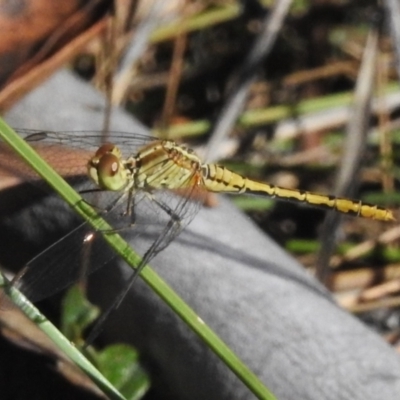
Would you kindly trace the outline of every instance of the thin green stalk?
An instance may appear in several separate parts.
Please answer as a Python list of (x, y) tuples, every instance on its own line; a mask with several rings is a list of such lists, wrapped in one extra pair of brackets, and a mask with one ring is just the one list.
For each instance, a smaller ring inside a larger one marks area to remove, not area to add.
[[(124, 239), (114, 232), (107, 222), (103, 220), (93, 208), (88, 205), (74, 189), (69, 186), (65, 180), (61, 177), (16, 133), (0, 118), (0, 137), (7, 143), (69, 204), (71, 208), (81, 216), (97, 231), (108, 232), (103, 234), (104, 238), (117, 254), (122, 257), (127, 264), (134, 268), (139, 264), (140, 258), (124, 240)], [(269, 400), (276, 399), (273, 395), (262, 383), (257, 377), (233, 352), (196, 314), (150, 267), (146, 266), (140, 274), (143, 279), (172, 309), (226, 364), (258, 398)]]

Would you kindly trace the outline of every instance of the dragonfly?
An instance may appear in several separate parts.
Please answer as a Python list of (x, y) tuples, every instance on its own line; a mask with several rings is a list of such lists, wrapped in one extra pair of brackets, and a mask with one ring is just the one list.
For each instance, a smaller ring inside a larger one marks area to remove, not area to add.
[[(131, 242), (137, 237), (149, 237), (152, 243), (143, 252), (142, 259), (115, 303), (120, 303), (146, 264), (160, 252), (167, 247), (197, 214), (207, 193), (246, 194), (271, 198), (328, 209), (351, 215), (383, 221), (394, 221), (393, 213), (389, 209), (355, 200), (277, 186), (255, 181), (236, 173), (221, 165), (204, 163), (191, 148), (169, 140), (164, 140), (136, 134), (112, 133), (104, 144), (102, 134), (90, 132), (66, 132), (28, 131), (18, 130), (21, 134), (55, 170), (75, 184), (86, 202), (95, 206), (115, 230)], [(60, 290), (79, 278), (110, 262), (115, 256), (112, 251), (108, 251), (103, 236), (106, 232), (95, 232), (86, 222), (78, 221), (73, 229), (37, 256), (27, 263), (23, 271), (22, 289), (32, 301), (40, 300)], [(29, 170), (19, 165), (20, 175), (29, 176)], [(31, 177), (31, 181), (38, 184), (39, 178)]]

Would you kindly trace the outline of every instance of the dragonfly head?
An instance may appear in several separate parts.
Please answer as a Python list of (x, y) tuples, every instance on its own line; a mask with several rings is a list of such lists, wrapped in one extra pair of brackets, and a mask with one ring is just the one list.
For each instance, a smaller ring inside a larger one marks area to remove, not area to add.
[(89, 161), (87, 165), (88, 174), (93, 181), (101, 188), (106, 190), (117, 191), (121, 190), (128, 184), (128, 171), (125, 167), (122, 158), (121, 150), (116, 146), (110, 143), (106, 143), (100, 147)]

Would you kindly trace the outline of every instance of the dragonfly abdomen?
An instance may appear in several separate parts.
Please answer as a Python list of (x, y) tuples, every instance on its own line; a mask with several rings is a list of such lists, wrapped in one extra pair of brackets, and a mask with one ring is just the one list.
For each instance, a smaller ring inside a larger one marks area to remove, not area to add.
[(381, 207), (364, 203), (360, 201), (315, 193), (294, 189), (289, 189), (264, 183), (257, 182), (241, 176), (221, 166), (211, 164), (202, 166), (204, 184), (209, 191), (237, 194), (246, 193), (261, 196), (266, 196), (292, 202), (302, 203), (319, 208), (332, 209), (340, 212), (368, 218), (386, 221), (393, 221), (394, 217), (391, 211)]
[(351, 214), (357, 216), (385, 221), (391, 221), (395, 219), (391, 211), (387, 209), (378, 206), (365, 203), (359, 200), (355, 200), (305, 191), (294, 189), (289, 189), (247, 180), (247, 191), (254, 194), (262, 194), (288, 201), (297, 202), (320, 208), (331, 209), (344, 213)]

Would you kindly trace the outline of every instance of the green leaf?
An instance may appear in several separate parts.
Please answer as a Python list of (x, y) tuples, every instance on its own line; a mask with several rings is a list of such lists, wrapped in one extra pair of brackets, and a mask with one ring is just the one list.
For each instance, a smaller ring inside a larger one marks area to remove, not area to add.
[(97, 319), (100, 314), (100, 309), (96, 306), (89, 302), (84, 293), (82, 287), (78, 284), (71, 287), (64, 296), (62, 304), (61, 321), (61, 330), (65, 336), (79, 346), (84, 344), (83, 331)]
[(103, 374), (107, 377), (114, 386), (124, 394), (127, 399), (135, 400), (143, 397), (150, 387), (150, 379), (148, 375), (140, 365), (138, 352), (130, 346), (123, 344), (116, 344), (107, 347), (106, 349), (98, 353), (97, 360), (99, 368)]

